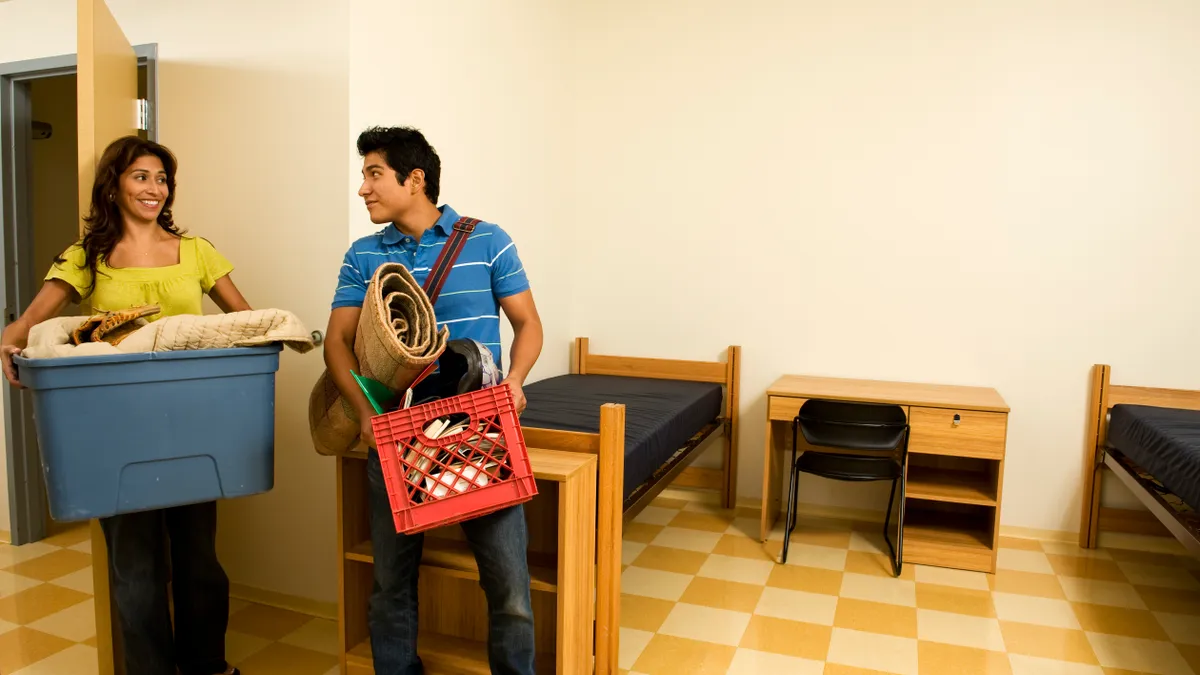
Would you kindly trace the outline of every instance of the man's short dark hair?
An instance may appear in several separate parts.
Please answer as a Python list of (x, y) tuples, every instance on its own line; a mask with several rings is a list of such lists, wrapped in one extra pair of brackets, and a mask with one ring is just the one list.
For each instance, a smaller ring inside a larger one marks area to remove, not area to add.
[(412, 127), (380, 127), (376, 126), (363, 131), (358, 137), (357, 148), (361, 157), (373, 152), (379, 152), (384, 158), (389, 167), (396, 172), (398, 181), (402, 184), (414, 169), (423, 169), (425, 179), (424, 188), (425, 195), (435, 206), (438, 202), (440, 187), (440, 158), (421, 132)]

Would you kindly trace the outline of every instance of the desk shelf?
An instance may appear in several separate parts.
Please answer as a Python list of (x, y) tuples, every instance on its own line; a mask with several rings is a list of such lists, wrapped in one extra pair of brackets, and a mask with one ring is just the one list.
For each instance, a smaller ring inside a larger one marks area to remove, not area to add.
[[(423, 541), (421, 567), (422, 574), (426, 572), (477, 581), (479, 577), (478, 564), (467, 542), (432, 536), (426, 536)], [(553, 593), (557, 592), (557, 558), (550, 553), (533, 551), (529, 553), (529, 567), (532, 590)], [(344, 557), (348, 560), (368, 564), (374, 564), (372, 545), (370, 541), (365, 541), (346, 551)]]

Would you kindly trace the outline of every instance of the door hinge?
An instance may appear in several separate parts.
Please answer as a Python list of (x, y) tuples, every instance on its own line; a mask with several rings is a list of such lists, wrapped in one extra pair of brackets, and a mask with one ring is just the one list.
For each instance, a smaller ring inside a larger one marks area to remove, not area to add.
[(136, 102), (136, 108), (135, 113), (136, 129), (149, 131), (150, 109), (150, 105), (148, 99), (138, 99)]

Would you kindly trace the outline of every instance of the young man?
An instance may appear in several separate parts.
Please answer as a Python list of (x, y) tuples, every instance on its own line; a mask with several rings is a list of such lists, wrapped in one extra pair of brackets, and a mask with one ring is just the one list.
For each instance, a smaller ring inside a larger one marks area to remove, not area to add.
[[(326, 367), (341, 393), (353, 404), (362, 423), (362, 437), (369, 447), (368, 472), (375, 583), (370, 603), (369, 622), (375, 671), (379, 675), (409, 675), (423, 672), (417, 653), (417, 582), (424, 535), (397, 535), (369, 420), (374, 413), (349, 372), (359, 368), (352, 348), (368, 282), (381, 263), (401, 263), (423, 284), (460, 215), (448, 206), (438, 207), (441, 160), (420, 132), (410, 128), (371, 128), (359, 135), (357, 146), (363, 161), (361, 195), (373, 222), (387, 227), (354, 243), (343, 257), (324, 349)], [(499, 316), (501, 308), (514, 330), (511, 359), (503, 385), (511, 387), (519, 411), (525, 407), (522, 383), (539, 356), (543, 339), (541, 323), (517, 249), (507, 233), (494, 224), (480, 222), (466, 242), (433, 308), (440, 326), (448, 326), (451, 339), (471, 338), (489, 347), (498, 366), (503, 370)], [(521, 504), (461, 524), (481, 569), (480, 582), (488, 600), (489, 622), (488, 651), (492, 672), (519, 675), (534, 673), (534, 630), (527, 559), (527, 531)]]

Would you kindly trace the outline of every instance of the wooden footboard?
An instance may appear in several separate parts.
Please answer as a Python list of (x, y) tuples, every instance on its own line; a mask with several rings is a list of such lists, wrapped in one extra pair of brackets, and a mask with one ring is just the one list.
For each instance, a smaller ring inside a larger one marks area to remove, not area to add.
[[(1200, 410), (1200, 391), (1120, 385), (1111, 384), (1111, 366), (1098, 364), (1092, 367), (1083, 467), (1083, 486), (1079, 545), (1084, 548), (1095, 548), (1101, 529), (1116, 530), (1116, 527), (1105, 527), (1106, 522), (1129, 521), (1113, 509), (1105, 509), (1100, 506), (1102, 483), (1106, 470), (1112, 471), (1150, 511), (1166, 530), (1172, 534), (1188, 549), (1200, 555), (1200, 542), (1178, 523), (1168, 509), (1162, 508), (1161, 497), (1150, 493), (1125, 466), (1107, 452), (1109, 413), (1114, 406), (1123, 404), (1194, 410)], [(1153, 528), (1145, 534), (1159, 534), (1162, 528)], [(1126, 527), (1122, 531), (1131, 531)]]

